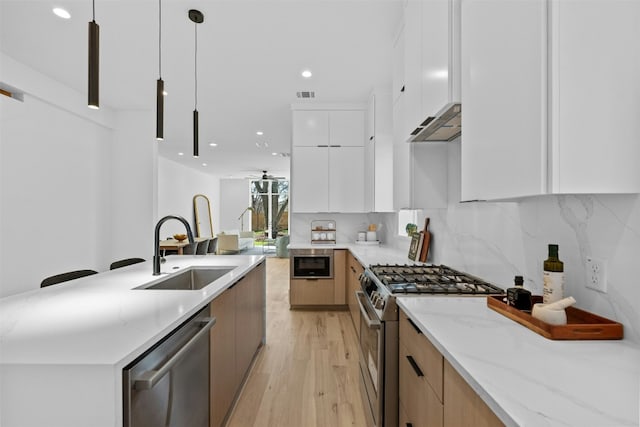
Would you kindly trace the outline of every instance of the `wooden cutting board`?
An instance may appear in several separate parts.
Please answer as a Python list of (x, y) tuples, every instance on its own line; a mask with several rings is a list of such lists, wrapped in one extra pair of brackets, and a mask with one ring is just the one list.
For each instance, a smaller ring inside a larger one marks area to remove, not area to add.
[(425, 223), (423, 231), (423, 235), (424, 235), (422, 247), (420, 253), (419, 262), (426, 262), (428, 255), (430, 245), (431, 235), (429, 231), (428, 232), (428, 227), (431, 219), (427, 217), (425, 220)]

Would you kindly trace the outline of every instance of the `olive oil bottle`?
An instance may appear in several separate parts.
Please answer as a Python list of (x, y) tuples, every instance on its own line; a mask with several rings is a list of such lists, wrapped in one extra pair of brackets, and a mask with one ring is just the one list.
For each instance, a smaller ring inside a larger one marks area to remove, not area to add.
[(548, 244), (548, 259), (544, 261), (543, 268), (543, 303), (551, 303), (563, 299), (564, 289), (564, 267), (563, 262), (558, 259), (558, 244)]

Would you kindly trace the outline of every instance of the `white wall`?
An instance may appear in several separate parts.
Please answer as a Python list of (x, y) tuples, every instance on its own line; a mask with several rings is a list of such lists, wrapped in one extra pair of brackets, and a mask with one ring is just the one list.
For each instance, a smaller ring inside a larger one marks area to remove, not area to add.
[[(222, 179), (220, 185), (221, 199), (223, 204), (220, 211), (220, 231), (241, 230), (241, 224), (238, 218), (247, 207), (251, 206), (250, 187), (250, 180), (242, 179)], [(249, 220), (251, 213), (247, 212), (245, 215), (245, 231), (251, 231), (250, 222)]]
[[(158, 169), (158, 217), (169, 215), (178, 215), (184, 217), (190, 224), (195, 235), (195, 225), (193, 205), (193, 197), (197, 194), (203, 194), (209, 198), (210, 202), (214, 233), (218, 233), (222, 229), (219, 227), (220, 221), (220, 178), (186, 167), (178, 163), (159, 156)], [(185, 234), (184, 226), (179, 221), (168, 221), (162, 226), (160, 237), (165, 238), (177, 233)]]
[(155, 193), (155, 149), (145, 136), (146, 128), (153, 136), (153, 122), (149, 122), (150, 112), (121, 112), (116, 114), (104, 106), (98, 111), (87, 109), (85, 96), (27, 67), (0, 53), (3, 82), (19, 89), (25, 93), (23, 102), (0, 96), (0, 204), (2, 208), (0, 223), (0, 297), (39, 288), (42, 279), (51, 275), (77, 269), (107, 270), (111, 262), (121, 256), (141, 256), (148, 259), (152, 255), (151, 246)]
[(110, 214), (112, 234), (110, 255), (113, 260), (133, 257), (139, 257), (150, 260), (153, 254), (153, 231), (156, 220), (157, 192), (157, 143), (154, 136), (155, 116), (154, 111), (118, 111), (115, 116), (115, 131), (111, 142), (110, 161), (111, 198), (114, 202), (105, 208)]

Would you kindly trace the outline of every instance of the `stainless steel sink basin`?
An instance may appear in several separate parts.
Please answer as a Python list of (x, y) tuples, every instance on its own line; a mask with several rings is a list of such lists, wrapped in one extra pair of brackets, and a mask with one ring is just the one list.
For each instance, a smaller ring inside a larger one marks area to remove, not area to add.
[(195, 290), (202, 289), (232, 270), (236, 268), (235, 266), (220, 266), (218, 267), (192, 268), (170, 276), (163, 280), (151, 285), (138, 288), (136, 289), (152, 289), (156, 290), (160, 289), (171, 290)]

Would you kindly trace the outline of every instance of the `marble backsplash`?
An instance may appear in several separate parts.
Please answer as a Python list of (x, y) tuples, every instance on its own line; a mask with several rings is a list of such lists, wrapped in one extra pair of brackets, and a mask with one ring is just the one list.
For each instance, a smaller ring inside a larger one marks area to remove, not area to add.
[[(460, 203), (460, 145), (452, 142), (449, 149), (449, 202), (446, 209), (424, 209), (423, 214), (431, 218), (432, 245), (428, 262), (447, 265), (475, 275), (505, 288), (512, 286), (514, 275), (524, 275), (525, 286), (535, 294), (542, 293), (542, 264), (548, 253), (548, 243), (559, 244), (559, 256), (565, 267), (565, 295), (575, 297), (578, 307), (620, 322), (624, 325), (625, 338), (640, 346), (640, 281), (638, 274), (640, 263), (640, 195), (553, 195), (523, 198), (512, 202), (484, 202)], [(382, 242), (403, 251), (408, 251), (409, 240), (406, 236), (397, 236), (397, 213), (380, 214), (291, 214), (291, 242), (308, 243), (310, 239), (310, 224), (313, 219), (334, 219), (338, 229), (337, 239), (339, 243), (354, 242), (357, 231), (371, 223), (379, 224), (379, 237)], [(599, 292), (585, 287), (589, 277), (585, 261), (588, 255), (606, 261), (607, 293)]]

